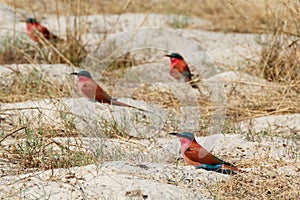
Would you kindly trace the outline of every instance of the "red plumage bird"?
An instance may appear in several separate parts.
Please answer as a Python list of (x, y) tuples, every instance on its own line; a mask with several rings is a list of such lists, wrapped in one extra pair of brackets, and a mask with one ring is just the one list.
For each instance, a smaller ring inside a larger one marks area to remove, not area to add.
[(191, 72), (187, 64), (184, 59), (180, 54), (176, 53), (171, 53), (173, 54), (165, 55), (166, 56), (170, 58), (170, 68), (169, 72), (171, 76), (180, 82), (189, 82), (192, 87), (198, 89), (198, 90), (201, 94), (200, 88), (193, 82), (192, 81), (191, 83), (193, 74), (191, 74)]
[(164, 55), (170, 58), (170, 70), (169, 72), (172, 77), (181, 82), (186, 82), (191, 81), (192, 77), (192, 75), (188, 66), (184, 59), (180, 54), (176, 53), (173, 53), (169, 55)]
[(150, 112), (145, 110), (120, 102), (113, 98), (109, 95), (92, 79), (91, 74), (87, 71), (80, 71), (78, 72), (74, 72), (70, 74), (78, 76), (78, 90), (82, 96), (86, 97), (90, 99), (95, 100), (100, 103), (105, 103), (119, 106), (123, 106), (132, 108), (137, 109), (141, 111)]
[(64, 41), (64, 40), (53, 34), (45, 27), (43, 26), (39, 23), (37, 21), (35, 18), (27, 18), (26, 21), (26, 32), (29, 37), (34, 41), (40, 43), (41, 43), (41, 39), (40, 37), (42, 36), (49, 41), (55, 43)]
[(236, 174), (236, 172), (240, 170), (230, 163), (224, 161), (220, 159), (213, 155), (204, 148), (199, 144), (197, 142), (193, 134), (189, 132), (185, 132), (181, 133), (169, 133), (176, 136), (180, 138), (181, 146), (181, 154), (186, 163), (196, 166), (196, 168), (200, 168), (205, 169), (210, 171), (214, 171), (225, 174)]

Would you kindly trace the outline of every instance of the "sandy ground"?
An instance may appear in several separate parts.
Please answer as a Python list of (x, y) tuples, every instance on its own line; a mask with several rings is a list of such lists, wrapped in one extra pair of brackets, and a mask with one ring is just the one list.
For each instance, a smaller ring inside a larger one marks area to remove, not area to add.
[[(10, 163), (4, 152), (0, 156), (1, 169), (0, 178), (0, 199), (207, 199), (214, 198), (209, 189), (213, 185), (230, 180), (230, 176), (193, 168), (184, 164), (179, 158), (179, 140), (166, 134), (171, 131), (185, 131), (198, 132), (200, 124), (198, 118), (202, 114), (197, 103), (198, 91), (194, 90), (188, 85), (175, 82), (168, 74), (168, 60), (162, 56), (166, 53), (181, 52), (192, 67), (192, 72), (202, 78), (204, 86), (210, 88), (213, 94), (219, 94), (212, 103), (226, 105), (222, 99), (234, 86), (233, 80), (238, 82), (239, 80), (272, 85), (266, 81), (238, 72), (245, 64), (249, 58), (255, 58), (255, 52), (262, 47), (256, 41), (258, 35), (246, 34), (235, 34), (189, 29), (173, 29), (170, 24), (177, 16), (159, 15), (125, 14), (120, 17), (113, 15), (84, 17), (89, 23), (88, 31), (83, 39), (91, 51), (90, 56), (103, 59), (112, 54), (115, 59), (129, 50), (135, 58), (144, 62), (131, 68), (112, 84), (103, 77), (107, 62), (100, 66), (87, 58), (84, 65), (93, 75), (94, 79), (113, 95), (122, 101), (153, 112), (145, 113), (133, 109), (97, 104), (86, 99), (78, 97), (78, 91), (74, 89), (74, 98), (46, 99), (16, 103), (0, 104), (1, 127), (4, 134), (13, 127), (18, 127), (21, 120), (29, 120), (31, 127), (38, 127), (42, 124), (63, 129), (65, 122), (61, 117), (61, 112), (66, 112), (68, 117), (74, 121), (75, 127), (82, 136), (81, 140), (84, 147), (95, 154), (102, 148), (98, 161), (91, 165), (66, 169), (41, 170), (30, 173), (18, 174), (14, 170), (19, 163)], [(270, 173), (269, 166), (250, 163), (265, 158), (275, 161), (285, 160), (284, 166), (275, 167), (273, 171), (275, 176), (290, 176), (299, 182), (300, 177), (299, 164), (299, 114), (262, 117), (237, 123), (238, 130), (227, 134), (219, 134), (226, 120), (225, 112), (219, 111), (210, 125), (210, 134), (206, 137), (197, 137), (197, 140), (216, 155), (241, 167), (244, 171), (241, 177), (249, 173)], [(75, 81), (67, 74), (78, 69), (65, 65), (26, 65), (0, 65), (0, 82), (8, 87), (12, 84), (9, 80), (13, 76), (12, 69), (20, 71), (25, 74), (34, 68), (38, 70), (42, 77), (56, 84), (66, 84), (75, 85)], [(180, 102), (179, 110), (165, 108), (159, 103), (150, 103), (140, 100), (133, 100), (132, 96), (148, 88), (154, 88), (164, 94), (170, 91)], [(1, 26), (1, 35), (10, 34), (15, 26), (17, 35), (25, 35), (25, 23), (18, 23), (12, 28), (11, 22), (15, 19), (3, 4), (0, 10), (6, 18)], [(43, 22), (52, 31), (64, 37), (65, 19), (61, 18), (60, 28), (55, 18), (49, 18)], [(113, 138), (105, 137), (113, 128), (107, 126), (115, 123), (131, 137), (131, 139)], [(189, 26), (209, 23), (201, 19), (188, 18)], [(3, 148), (15, 143), (15, 139), (10, 137), (0, 143)], [(76, 140), (68, 137), (53, 138), (62, 144)], [(250, 132), (260, 133), (265, 131), (271, 132), (274, 136), (256, 134), (260, 137), (249, 136)], [(241, 90), (260, 92), (261, 88), (248, 86)], [(105, 33), (107, 39), (99, 45)], [(116, 52), (115, 47), (120, 47)], [(104, 31), (109, 30), (108, 34)]]

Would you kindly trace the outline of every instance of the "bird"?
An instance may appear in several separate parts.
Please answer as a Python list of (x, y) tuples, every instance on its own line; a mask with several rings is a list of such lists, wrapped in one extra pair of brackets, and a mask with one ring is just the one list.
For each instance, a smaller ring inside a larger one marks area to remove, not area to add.
[(78, 85), (77, 83), (79, 93), (83, 96), (89, 99), (96, 101), (100, 103), (104, 103), (118, 106), (122, 106), (136, 109), (142, 111), (147, 112), (151, 112), (146, 110), (129, 105), (118, 101), (114, 98), (107, 94), (105, 90), (100, 87), (92, 78), (91, 74), (87, 71), (83, 70), (82, 71), (76, 72), (71, 73), (70, 75), (76, 75), (78, 78)]
[(181, 82), (189, 82), (192, 87), (198, 89), (201, 94), (200, 88), (194, 83), (196, 82), (192, 82), (192, 77), (193, 75), (190, 70), (187, 63), (186, 63), (184, 59), (180, 54), (176, 53), (172, 53), (170, 54), (166, 54), (165, 56), (170, 58), (170, 69), (169, 71), (170, 75), (178, 81)]
[(186, 82), (191, 81), (192, 77), (192, 75), (188, 66), (184, 59), (180, 54), (176, 53), (166, 54), (165, 56), (170, 58), (170, 70), (169, 72), (172, 77), (181, 82)]
[(40, 24), (35, 18), (27, 18), (25, 22), (26, 22), (26, 32), (30, 39), (31, 39), (35, 42), (41, 43), (41, 36), (42, 35), (43, 37), (49, 41), (52, 42), (56, 43), (64, 41), (64, 40), (53, 34), (45, 27)]
[(224, 161), (217, 157), (213, 155), (203, 147), (199, 144), (197, 142), (193, 134), (189, 132), (184, 132), (180, 133), (172, 132), (173, 133), (168, 133), (170, 134), (179, 137), (181, 145), (181, 154), (186, 163), (190, 164), (194, 166), (198, 169), (200, 168), (203, 169), (210, 171), (214, 171), (225, 174), (229, 174), (233, 175), (240, 171), (239, 169), (232, 164)]

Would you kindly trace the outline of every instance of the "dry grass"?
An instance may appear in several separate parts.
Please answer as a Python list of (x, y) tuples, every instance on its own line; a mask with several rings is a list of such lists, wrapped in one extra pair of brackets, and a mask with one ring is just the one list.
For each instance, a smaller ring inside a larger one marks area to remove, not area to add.
[[(242, 199), (297, 199), (299, 196), (299, 187), (300, 181), (298, 177), (292, 176), (286, 176), (276, 173), (274, 173), (274, 169), (269, 169), (264, 173), (244, 173), (233, 177), (228, 181), (223, 182), (216, 185), (211, 188), (212, 195), (219, 199), (237, 199), (235, 198)], [(278, 167), (278, 164), (275, 163), (272, 165), (268, 163), (269, 167)], [(252, 160), (248, 162), (254, 162)], [(263, 165), (260, 162), (259, 165)]]
[[(300, 98), (298, 93), (292, 88), (288, 85), (264, 85), (260, 91), (254, 92), (250, 92), (252, 85), (252, 83), (246, 82), (232, 82), (234, 85), (233, 89), (228, 93), (226, 94), (227, 98), (226, 103), (226, 114), (229, 119), (234, 122), (241, 121), (248, 119), (272, 115), (300, 113)], [(210, 98), (202, 95), (199, 99), (199, 105), (202, 105), (203, 109), (201, 113), (208, 118), (211, 116), (213, 106)], [(245, 89), (241, 89), (242, 86)]]
[(0, 51), (0, 64), (41, 64), (39, 63), (56, 64), (65, 63), (74, 66), (79, 66), (81, 61), (86, 57), (87, 53), (80, 41), (72, 36), (69, 36), (67, 40), (63, 42), (56, 44), (55, 45), (44, 39), (40, 45), (35, 45), (29, 42), (22, 37), (18, 38), (13, 38), (8, 36), (3, 38), (2, 38), (0, 42), (1, 46)]
[(26, 63), (30, 63), (27, 56), (25, 55), (33, 55), (31, 56), (32, 58), (35, 51), (32, 49), (30, 44), (25, 42), (23, 38), (18, 38), (14, 40), (12, 37), (8, 36), (4, 37), (2, 37), (0, 42), (1, 46), (0, 51), (0, 64), (10, 64), (14, 63), (17, 64)]
[[(203, 28), (216, 31), (235, 32), (266, 33), (270, 34), (263, 51), (257, 54), (261, 56), (259, 62), (254, 62), (248, 72), (255, 75), (278, 84), (276, 88), (268, 85), (264, 86), (263, 92), (257, 93), (245, 92), (239, 88), (249, 84), (241, 81), (227, 95), (227, 115), (232, 122), (263, 116), (281, 114), (300, 113), (299, 36), (298, 28), (300, 19), (299, 1), (292, 0), (278, 1), (264, 0), (236, 1), (216, 0), (172, 1), (130, 1), (59, 0), (54, 1), (36, 0), (32, 1), (10, 0), (4, 0), (9, 4), (26, 10), (34, 16), (41, 18), (48, 14), (56, 14), (57, 18), (62, 15), (71, 16), (102, 13), (107, 14), (118, 14), (127, 12), (160, 13), (173, 13), (201, 17), (210, 21), (212, 25)], [(94, 163), (94, 156), (82, 146), (78, 134), (71, 123), (66, 123), (66, 129), (57, 130), (57, 128), (44, 126), (35, 129), (27, 126), (22, 126), (20, 130), (16, 127), (10, 132), (1, 133), (1, 160), (6, 160), (7, 167), (11, 168), (11, 164), (16, 170), (12, 174), (22, 173), (29, 169), (34, 170), (51, 169), (61, 167), (66, 168)], [(298, 199), (300, 180), (292, 176), (279, 175), (274, 169), (290, 164), (285, 162), (264, 157), (244, 160), (240, 167), (250, 168), (257, 167), (261, 171), (241, 174), (234, 176), (229, 181), (219, 183), (210, 189), (211, 195), (217, 199), (251, 199), (255, 198), (270, 199)], [(87, 53), (82, 47), (86, 44), (78, 44), (81, 35), (85, 30), (76, 29), (74, 33), (67, 32), (66, 43), (54, 45), (45, 41), (42, 46), (33, 45), (22, 39), (5, 38), (0, 42), (3, 47), (0, 52), (0, 63), (66, 63), (77, 66)], [(0, 102), (17, 102), (45, 98), (70, 97), (73, 91), (66, 85), (58, 87), (40, 78), (36, 71), (31, 71), (28, 76), (17, 72), (11, 87), (1, 87)], [(163, 107), (178, 109), (179, 105), (177, 99), (167, 91), (148, 90), (144, 93), (134, 94), (134, 98), (151, 102), (161, 102)], [(109, 68), (109, 75), (121, 69), (125, 69), (137, 62), (131, 56), (115, 61)], [(206, 96), (198, 99), (202, 109), (201, 113), (206, 113), (207, 118), (202, 120), (209, 120), (212, 110), (210, 98)], [(115, 136), (127, 137), (126, 133), (115, 128), (115, 132), (108, 130)], [(67, 141), (59, 138), (67, 132)], [(9, 143), (8, 134), (14, 143), (4, 144)], [(183, 26), (189, 28), (198, 28), (196, 27)]]
[(274, 82), (284, 85), (288, 86), (291, 90), (300, 91), (300, 73), (296, 73), (300, 71), (299, 62), (300, 62), (300, 58), (299, 49), (300, 51), (299, 38), (300, 34), (296, 37), (285, 35), (281, 32), (276, 31), (271, 35), (269, 37), (267, 43), (264, 49), (262, 50), (259, 62), (253, 64), (253, 66), (249, 67), (249, 74), (252, 70), (252, 74), (268, 80)]
[[(291, 6), (297, 9), (299, 1), (291, 0), (280, 1), (264, 0), (236, 1), (222, 0), (202, 0), (182, 1), (176, 0), (171, 2), (167, 0), (157, 1), (147, 1), (147, 2), (140, 0), (119, 1), (115, 0), (110, 1), (106, 0), (99, 1), (89, 0), (84, 1), (78, 0), (74, 1), (70, 0), (58, 0), (49, 2), (44, 0), (42, 1), (3, 0), (6, 2), (15, 7), (24, 9), (34, 14), (34, 16), (43, 16), (44, 13), (61, 15), (76, 15), (97, 14), (101, 13), (106, 14), (115, 14), (135, 12), (136, 13), (173, 13), (200, 17), (208, 20), (212, 22), (212, 26), (205, 28), (212, 30), (230, 32), (252, 32), (259, 33), (268, 31), (277, 26), (279, 21), (284, 24), (294, 17), (294, 16), (286, 6)], [(287, 23), (286, 26), (289, 30), (297, 30), (296, 24), (294, 23)]]
[[(70, 126), (64, 130), (60, 130), (55, 127), (45, 126), (45, 125), (38, 128), (30, 128), (30, 123), (9, 133), (2, 138), (0, 143), (1, 163), (2, 169), (5, 175), (13, 175), (42, 170), (45, 170), (59, 168), (69, 168), (71, 167), (87, 165), (94, 162), (94, 158), (93, 154), (83, 147), (80, 136), (78, 138), (78, 133)], [(64, 135), (60, 135), (63, 131)]]
[[(66, 25), (65, 30), (66, 34), (64, 38), (59, 37), (59, 39), (54, 41), (45, 39), (39, 32), (35, 33), (39, 42), (29, 42), (28, 38), (24, 39), (25, 36), (20, 38), (15, 36), (15, 29), (13, 35), (3, 39), (0, 42), (3, 47), (0, 51), (0, 64), (23, 63), (32, 63), (36, 64), (43, 63), (54, 64), (65, 63), (74, 66), (79, 66), (82, 60), (86, 58), (87, 52), (85, 48), (86, 44), (83, 44), (81, 38), (82, 34), (86, 33), (86, 26), (82, 26), (83, 22), (79, 22), (77, 14), (73, 19), (68, 17), (72, 12), (66, 11), (65, 5), (61, 4), (57, 1), (47, 2), (47, 7), (44, 1), (9, 1), (3, 1), (15, 8), (18, 16), (24, 20), (28, 17), (34, 17), (39, 21), (43, 18), (43, 14), (48, 13), (46, 14), (55, 13), (59, 17), (58, 9), (64, 8), (60, 11), (66, 16)], [(23, 8), (32, 14), (25, 15), (17, 10), (19, 8)], [(50, 7), (55, 9), (47, 12), (43, 9), (48, 7), (48, 2)], [(35, 13), (37, 9), (40, 14)], [(72, 1), (73, 7), (75, 5)], [(52, 32), (54, 31), (48, 30)], [(24, 26), (25, 28), (25, 21)]]
[(171, 108), (176, 110), (179, 111), (180, 103), (179, 99), (175, 96), (173, 92), (168, 89), (164, 88), (156, 87), (151, 85), (145, 84), (145, 85), (134, 92), (132, 96), (133, 99), (140, 100), (151, 103), (154, 103), (159, 105), (164, 108)]
[[(255, 149), (256, 156), (250, 158), (244, 157), (242, 161), (238, 163), (241, 169), (247, 169), (240, 173), (239, 173), (226, 181), (218, 183), (209, 188), (210, 192), (217, 199), (266, 199), (298, 199), (300, 188), (300, 179), (298, 175), (299, 171), (299, 160), (297, 159), (299, 156), (299, 150), (296, 146), (300, 144), (298, 139), (289, 141), (294, 145), (283, 145), (273, 144), (274, 146), (270, 148), (265, 144), (273, 140), (274, 136), (270, 136), (268, 132), (266, 135), (261, 135), (265, 133), (257, 133), (252, 139), (256, 142)], [(273, 149), (279, 149), (286, 152), (284, 158), (280, 157), (276, 157), (270, 152), (275, 150)]]
[[(45, 62), (51, 64), (57, 64), (64, 63), (73, 66), (79, 66), (82, 60), (87, 56), (87, 52), (84, 47), (84, 45), (81, 41), (80, 36), (85, 30), (83, 29), (79, 29), (81, 30), (75, 30), (75, 32), (73, 33), (68, 33), (66, 39), (62, 39), (54, 42), (46, 39), (40, 34), (39, 35), (39, 45), (40, 46), (36, 47), (39, 53), (40, 54), (36, 55), (39, 58), (36, 60), (32, 60), (31, 63), (36, 63)], [(67, 27), (67, 31), (68, 29), (70, 27)]]
[(65, 84), (61, 85), (57, 84), (53, 84), (52, 82), (45, 80), (37, 70), (33, 70), (25, 74), (18, 71), (13, 71), (11, 75), (12, 77), (11, 82), (11, 86), (3, 85), (0, 84), (1, 89), (0, 96), (0, 102), (8, 103), (9, 102), (21, 102), (29, 100), (34, 100), (46, 98), (52, 98), (71, 97), (72, 95), (73, 89), (70, 84)]
[(300, 48), (299, 41), (300, 33), (298, 28), (294, 28), (290, 27), (293, 26), (298, 27), (300, 18), (300, 13), (298, 1), (285, 1), (285, 10), (291, 18), (286, 17), (284, 20), (277, 20), (273, 28), (269, 31), (265, 41), (262, 41), (264, 47), (260, 53), (259, 51), (258, 57), (261, 59), (257, 62), (253, 62), (252, 66), (247, 69), (247, 72), (272, 82), (275, 82), (287, 87), (291, 90), (298, 92), (300, 91), (300, 73), (299, 75), (300, 67), (299, 68), (300, 57), (299, 52)]
[(114, 81), (109, 82), (111, 81), (108, 80), (115, 80), (121, 78), (132, 66), (136, 66), (142, 63), (140, 62), (135, 60), (135, 58), (130, 54), (132, 53), (128, 52), (127, 53), (119, 57), (110, 59), (112, 60), (107, 62), (109, 63), (102, 75), (106, 77), (106, 79), (109, 83), (110, 84), (114, 85), (115, 84)]

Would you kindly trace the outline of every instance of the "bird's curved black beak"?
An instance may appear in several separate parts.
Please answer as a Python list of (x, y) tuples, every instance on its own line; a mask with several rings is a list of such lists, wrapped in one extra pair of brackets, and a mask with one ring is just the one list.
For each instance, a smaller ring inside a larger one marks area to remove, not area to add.
[(170, 57), (172, 56), (167, 54), (163, 56)]
[(78, 75), (78, 73), (76, 72), (72, 72), (74, 73), (70, 73), (70, 75)]
[(181, 135), (180, 134), (180, 133), (173, 132), (169, 133), (169, 134), (177, 136)]

